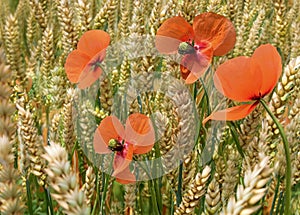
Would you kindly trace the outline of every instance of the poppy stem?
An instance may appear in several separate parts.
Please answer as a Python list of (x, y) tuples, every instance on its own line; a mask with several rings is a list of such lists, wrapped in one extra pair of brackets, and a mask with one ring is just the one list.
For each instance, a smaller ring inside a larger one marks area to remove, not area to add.
[(286, 182), (285, 186), (286, 192), (285, 190), (284, 207), (284, 213), (285, 215), (289, 215), (291, 214), (290, 210), (291, 192), (291, 162), (289, 145), (284, 130), (282, 126), (278, 120), (275, 116), (271, 111), (266, 103), (263, 99), (260, 99), (260, 102), (266, 110), (276, 125), (282, 138), (283, 143), (285, 152), (286, 164)]

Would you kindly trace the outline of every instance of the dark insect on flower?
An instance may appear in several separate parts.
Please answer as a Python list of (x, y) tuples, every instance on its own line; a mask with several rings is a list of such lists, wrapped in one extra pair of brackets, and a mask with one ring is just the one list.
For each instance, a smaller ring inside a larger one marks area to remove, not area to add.
[(113, 151), (115, 152), (119, 152), (123, 150), (124, 147), (122, 142), (119, 141), (115, 139), (111, 139), (108, 144), (108, 148)]

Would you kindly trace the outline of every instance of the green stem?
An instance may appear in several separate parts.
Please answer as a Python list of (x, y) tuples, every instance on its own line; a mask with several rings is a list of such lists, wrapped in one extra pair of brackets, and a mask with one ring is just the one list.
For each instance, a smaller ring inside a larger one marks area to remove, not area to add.
[(289, 145), (287, 139), (286, 134), (285, 136), (284, 130), (282, 126), (278, 120), (268, 107), (268, 106), (265, 101), (261, 99), (260, 102), (264, 107), (276, 125), (282, 138), (283, 143), (285, 152), (286, 164), (286, 188), (284, 201), (284, 214), (286, 215), (290, 215), (291, 213), (290, 209), (291, 195), (291, 162)]
[(47, 133), (46, 138), (47, 138), (46, 142), (47, 140), (47, 145), (50, 145), (50, 119), (49, 115), (50, 111), (49, 105), (47, 105), (46, 108), (46, 121)]
[(276, 204), (276, 201), (279, 189), (280, 181), (280, 176), (278, 176), (277, 179), (277, 183), (275, 189), (275, 194), (274, 195), (272, 204), (271, 208), (270, 215), (273, 215), (274, 208)]
[[(51, 215), (52, 215), (54, 214), (52, 202), (49, 190), (48, 189), (44, 187), (44, 191), (47, 204), (47, 206), (49, 209)], [(47, 209), (47, 214), (49, 214), (48, 211)]]
[(109, 168), (109, 173), (105, 175), (105, 174), (104, 172), (102, 176), (104, 180), (103, 183), (103, 189), (101, 197), (100, 208), (100, 215), (105, 214), (103, 210), (106, 197), (108, 185), (109, 185), (109, 181), (111, 177), (110, 177), (112, 173), (113, 163), (113, 161), (112, 161)]
[(156, 212), (155, 214), (159, 215), (161, 214), (159, 209), (156, 193), (155, 188), (155, 184), (154, 180), (150, 180), (149, 183), (150, 181), (151, 190), (151, 194), (152, 204), (154, 208), (155, 213)]
[(202, 79), (201, 77), (200, 79), (199, 79), (202, 85), (204, 91), (205, 99), (206, 97), (207, 107), (207, 111), (208, 117), (211, 113), (210, 105), (209, 101), (209, 97), (207, 89), (203, 80)]
[(96, 189), (96, 198), (94, 202), (93, 209), (91, 214), (94, 215), (96, 211), (98, 200), (99, 202), (100, 190), (100, 184), (98, 170), (96, 172), (96, 184), (97, 182)]
[(177, 207), (179, 207), (182, 199), (182, 177), (183, 167), (183, 163), (184, 162), (180, 161), (179, 169), (178, 180), (178, 189), (176, 195), (176, 203)]
[(28, 179), (26, 179), (26, 185), (27, 199), (27, 203), (28, 211), (30, 215), (33, 215), (32, 203), (32, 199), (30, 187), (30, 180)]
[(105, 200), (106, 198), (107, 190), (109, 183), (110, 175), (108, 174), (106, 174), (105, 178), (103, 191), (101, 196), (100, 209), (100, 214), (102, 214), (100, 215), (105, 214), (103, 209), (104, 207)]
[(236, 130), (235, 124), (233, 122), (229, 121), (230, 126), (230, 130), (236, 146), (239, 153), (242, 157), (243, 159), (244, 157), (244, 153), (239, 141), (238, 134)]

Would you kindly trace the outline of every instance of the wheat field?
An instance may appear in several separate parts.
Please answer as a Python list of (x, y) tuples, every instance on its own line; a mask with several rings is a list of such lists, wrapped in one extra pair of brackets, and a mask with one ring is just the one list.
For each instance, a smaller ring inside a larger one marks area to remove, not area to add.
[[(206, 214), (242, 215), (253, 214), (300, 214), (300, 0), (193, 0), (1, 0), (0, 7), (0, 203), (0, 215), (15, 214), (124, 214), (128, 215), (139, 214)], [(161, 25), (171, 17), (180, 16), (192, 24), (195, 16), (206, 12), (217, 13), (229, 19), (236, 30), (236, 41), (233, 49), (224, 56), (214, 57), (208, 72), (199, 81), (187, 86), (180, 75), (180, 66), (176, 59), (156, 53), (153, 41)], [(282, 61), (282, 74), (273, 91), (264, 98), (269, 109), (282, 126), (281, 130), (262, 105), (257, 106), (246, 118), (237, 121), (200, 123), (211, 113), (221, 106), (232, 106), (237, 103), (226, 98), (213, 89), (213, 74), (222, 63), (240, 56), (251, 56), (261, 44), (271, 44), (277, 49)], [(107, 117), (117, 113), (121, 116), (139, 112), (149, 116), (153, 122), (157, 139), (152, 150), (143, 155), (134, 155), (135, 170), (140, 172), (140, 180), (129, 184), (118, 183), (111, 173), (112, 157), (98, 155), (93, 148), (94, 133), (98, 124)], [(76, 49), (78, 41), (84, 33), (94, 29), (104, 30), (110, 37), (110, 45), (105, 58), (103, 68), (106, 74), (88, 89), (82, 90), (68, 80), (64, 65), (70, 52)], [(161, 157), (165, 158), (163, 162), (154, 162), (151, 178), (139, 163), (146, 163)], [(286, 136), (288, 146), (283, 143), (282, 130)], [(175, 153), (182, 151), (182, 156)]]

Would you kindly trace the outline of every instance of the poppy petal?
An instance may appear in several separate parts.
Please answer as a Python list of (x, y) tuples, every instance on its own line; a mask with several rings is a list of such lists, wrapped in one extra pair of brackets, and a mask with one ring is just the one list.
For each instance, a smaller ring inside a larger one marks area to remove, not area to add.
[(152, 148), (155, 142), (155, 133), (150, 118), (143, 114), (138, 113), (134, 113), (129, 116), (126, 122), (125, 131), (126, 138), (125, 136), (126, 143), (127, 142), (133, 144), (134, 148), (134, 153), (137, 154), (143, 154), (149, 152)]
[(71, 83), (78, 83), (80, 76), (82, 72), (90, 60), (90, 57), (84, 53), (77, 50), (73, 50), (68, 56), (65, 63), (64, 67), (68, 78)]
[(128, 167), (132, 160), (133, 154), (133, 145), (131, 144), (126, 144), (125, 147), (127, 147), (120, 152), (118, 152), (115, 154), (113, 166), (114, 170), (113, 176), (115, 176), (119, 174), (121, 172), (126, 168)]
[(126, 168), (121, 172), (116, 175), (115, 174), (116, 180), (116, 181), (122, 184), (126, 184), (135, 183), (136, 179), (135, 175), (130, 171), (129, 167)]
[(95, 56), (87, 65), (82, 72), (79, 79), (78, 84), (79, 89), (84, 89), (92, 85), (101, 75), (103, 71), (99, 65), (96, 65), (101, 63), (105, 56), (106, 52), (105, 50), (104, 50), (95, 55)]
[(265, 44), (267, 45), (262, 45), (257, 48), (253, 54), (251, 58), (251, 64), (253, 70), (258, 70), (260, 73), (262, 82), (261, 85), (260, 91), (262, 95), (263, 96), (271, 92), (276, 85), (281, 75), (282, 71), (282, 70), (281, 58), (275, 47), (269, 44)]
[(220, 91), (222, 94), (230, 99), (238, 101), (249, 101), (254, 99), (259, 95), (259, 91), (261, 84), (261, 77), (258, 70), (253, 70), (250, 68), (251, 62), (251, 58), (241, 56), (227, 61), (219, 66), (216, 71), (214, 77), (214, 84), (218, 91)]
[(188, 54), (183, 57), (180, 65), (182, 76), (184, 79), (186, 77), (185, 83), (187, 84), (191, 84), (198, 80), (207, 70), (209, 68), (212, 58), (212, 51), (210, 55), (205, 55), (205, 54), (201, 52), (197, 52), (196, 54)]
[(227, 109), (214, 112), (211, 115), (204, 119), (202, 123), (204, 124), (209, 120), (220, 120), (226, 121), (224, 120), (231, 121), (238, 120), (243, 118), (245, 117), (253, 111), (258, 104), (258, 102), (256, 102), (252, 104), (246, 104), (238, 106), (235, 106)]
[(236, 34), (235, 29), (233, 25), (230, 20), (223, 16), (212, 12), (206, 12), (208, 13), (203, 13), (195, 17), (193, 24), (193, 28), (195, 33), (195, 41), (198, 42), (204, 41), (208, 41), (212, 44), (214, 51), (214, 56), (220, 56), (224, 55), (230, 51), (234, 47), (236, 40)]
[(194, 36), (193, 28), (192, 27), (185, 19), (180, 16), (176, 16), (168, 19), (163, 23), (157, 31), (155, 44), (157, 49), (160, 53), (169, 54), (176, 52), (177, 52), (179, 44), (182, 42), (187, 42), (185, 41), (193, 40)]
[(120, 121), (119, 121), (117, 117), (113, 116), (108, 116), (102, 120), (100, 124), (96, 130), (94, 136), (94, 146), (95, 152), (100, 153), (98, 154), (103, 154), (111, 152), (108, 148), (108, 144), (111, 139), (118, 139), (123, 137), (124, 135), (124, 128)]
[(84, 33), (79, 40), (77, 47), (78, 50), (85, 53), (89, 56), (90, 56), (90, 59), (103, 50), (107, 48), (110, 42), (110, 38), (109, 34), (104, 31), (100, 30), (91, 30)]

